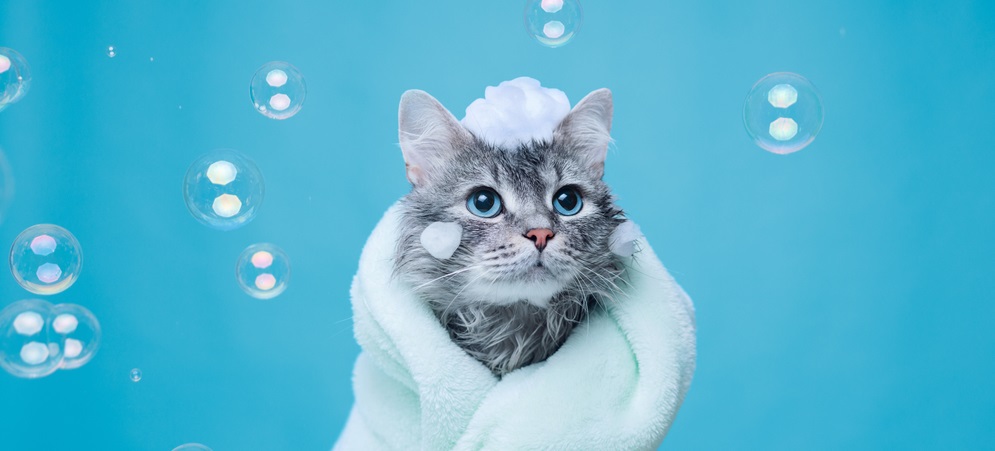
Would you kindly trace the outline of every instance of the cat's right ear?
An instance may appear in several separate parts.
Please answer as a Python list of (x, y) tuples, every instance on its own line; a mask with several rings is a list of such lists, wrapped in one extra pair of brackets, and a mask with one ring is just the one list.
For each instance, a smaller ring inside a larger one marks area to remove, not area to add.
[(409, 90), (403, 94), (399, 107), (399, 140), (406, 167), (407, 178), (415, 186), (421, 186), (445, 165), (451, 153), (460, 147), (468, 144), (473, 139), (470, 134), (447, 109), (428, 93), (418, 90)]

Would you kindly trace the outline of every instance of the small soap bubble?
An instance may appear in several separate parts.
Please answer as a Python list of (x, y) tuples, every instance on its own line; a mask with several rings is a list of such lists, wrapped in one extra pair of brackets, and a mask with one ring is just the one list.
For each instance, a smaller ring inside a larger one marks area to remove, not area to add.
[(253, 219), (257, 213), (264, 196), (264, 181), (260, 171), (254, 162), (239, 152), (227, 148), (210, 152), (202, 156), (192, 163), (185, 176), (184, 189), (185, 202), (192, 215), (200, 222), (210, 227), (221, 230), (230, 230), (240, 227)]
[(212, 451), (210, 447), (197, 443), (186, 443), (188, 444), (181, 445), (173, 449), (172, 451)]
[(108, 57), (113, 58), (116, 56), (115, 46), (109, 46), (107, 49), (107, 53)]
[(0, 311), (0, 367), (14, 376), (25, 378), (38, 378), (46, 376), (58, 370), (64, 359), (63, 348), (60, 344), (60, 336), (55, 330), (53, 306), (44, 300), (31, 299), (12, 303)]
[(768, 75), (756, 83), (747, 96), (744, 107), (744, 122), (749, 135), (759, 147), (777, 154), (788, 154), (802, 149), (813, 141), (823, 125), (823, 108), (820, 95), (812, 83), (804, 77), (793, 73), (782, 72)]
[(279, 295), (286, 289), (289, 281), (290, 273), (289, 258), (283, 250), (273, 244), (265, 243), (250, 245), (239, 256), (236, 266), (236, 275), (239, 286), (249, 295), (258, 299), (270, 299)]
[(566, 44), (573, 38), (579, 29), (583, 18), (582, 9), (579, 0), (528, 0), (524, 14), (526, 29), (529, 35), (545, 46), (555, 48)]
[(283, 120), (294, 116), (301, 108), (306, 96), (306, 84), (302, 75), (297, 68), (286, 62), (274, 61), (264, 65), (257, 70), (250, 83), (250, 97), (255, 109), (262, 114), (273, 119)]
[(64, 347), (64, 358), (59, 369), (75, 369), (83, 366), (93, 358), (99, 348), (101, 339), (101, 329), (98, 320), (87, 308), (74, 304), (58, 304), (52, 310), (54, 316), (52, 327), (55, 333), (60, 337)]
[(129, 373), (129, 378), (134, 382), (139, 382), (142, 378), (142, 370), (138, 368), (133, 368)]
[(16, 51), (12, 49), (4, 47), (0, 47), (0, 111), (2, 111), (8, 106), (21, 100), (27, 93), (30, 87), (31, 78), (28, 64), (22, 55)]
[(53, 224), (42, 224), (28, 227), (16, 237), (10, 251), (9, 260), (11, 271), (17, 283), (30, 292), (43, 295), (57, 294), (69, 288), (78, 278), (82, 264), (82, 252), (79, 242), (68, 230)]

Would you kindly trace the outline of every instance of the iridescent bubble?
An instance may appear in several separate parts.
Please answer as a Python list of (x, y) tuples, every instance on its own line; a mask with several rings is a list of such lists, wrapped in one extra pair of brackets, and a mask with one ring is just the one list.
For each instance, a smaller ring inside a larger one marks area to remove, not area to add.
[(815, 87), (805, 78), (797, 74), (784, 72), (767, 75), (756, 83), (747, 96), (744, 107), (744, 122), (748, 133), (757, 145), (764, 149), (777, 154), (788, 154), (802, 149), (812, 142), (821, 129), (824, 115), (821, 98)]
[(75, 369), (84, 365), (92, 359), (99, 348), (101, 339), (101, 329), (98, 320), (87, 308), (74, 304), (58, 304), (52, 310), (54, 317), (52, 324), (53, 331), (60, 336), (64, 349), (64, 358), (59, 369)]
[(297, 68), (288, 63), (280, 61), (273, 61), (265, 64), (256, 71), (250, 83), (250, 95), (254, 108), (263, 115), (275, 119), (282, 120), (294, 116), (301, 108), (306, 96), (306, 84), (302, 75)]
[(129, 378), (134, 382), (139, 382), (142, 378), (142, 370), (138, 368), (133, 368), (129, 373)]
[(185, 202), (192, 215), (200, 222), (213, 228), (221, 230), (231, 230), (242, 226), (254, 218), (264, 198), (264, 181), (260, 171), (254, 162), (239, 152), (227, 148), (207, 153), (192, 163), (185, 176), (184, 189)]
[(239, 286), (249, 295), (258, 299), (269, 299), (277, 296), (285, 290), (289, 281), (290, 273), (289, 257), (279, 247), (268, 243), (261, 243), (249, 246), (240, 254), (236, 266), (236, 275)]
[(579, 0), (528, 0), (526, 6), (524, 15), (526, 29), (529, 35), (545, 46), (556, 48), (568, 43), (575, 35), (579, 29), (583, 18), (582, 9)]
[(210, 447), (197, 443), (186, 443), (188, 444), (181, 445), (173, 449), (172, 451), (212, 451)]
[(12, 49), (4, 47), (0, 47), (0, 111), (4, 110), (9, 105), (17, 102), (26, 95), (30, 87), (31, 78), (28, 64), (21, 54)]
[(68, 230), (53, 224), (41, 224), (27, 228), (16, 237), (10, 251), (9, 260), (11, 271), (17, 283), (30, 292), (43, 295), (50, 295), (62, 292), (71, 286), (79, 276), (82, 264), (82, 252), (79, 242)]
[(58, 370), (64, 358), (63, 349), (60, 345), (60, 336), (54, 330), (52, 304), (42, 300), (33, 299), (19, 301), (9, 305), (0, 312), (0, 367), (14, 376), (25, 378), (37, 378), (46, 376)]

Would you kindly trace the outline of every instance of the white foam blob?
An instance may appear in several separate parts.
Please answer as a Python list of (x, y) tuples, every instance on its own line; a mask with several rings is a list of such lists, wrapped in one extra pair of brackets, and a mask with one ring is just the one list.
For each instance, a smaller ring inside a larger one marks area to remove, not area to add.
[(462, 228), (459, 224), (450, 222), (434, 222), (427, 227), (422, 233), (420, 237), (420, 241), (423, 247), (434, 257), (438, 259), (443, 260), (450, 258), (459, 246), (462, 236)]
[(502, 82), (496, 87), (486, 87), (484, 99), (477, 99), (468, 106), (462, 124), (476, 136), (499, 147), (514, 148), (521, 144), (533, 141), (551, 141), (555, 129), (570, 111), (570, 103), (565, 93), (560, 90), (542, 87), (539, 81), (528, 77), (521, 77), (513, 80)]
[(628, 257), (634, 254), (637, 250), (637, 240), (643, 236), (638, 225), (631, 221), (625, 221), (616, 228), (609, 237), (609, 248), (616, 255), (624, 257)]

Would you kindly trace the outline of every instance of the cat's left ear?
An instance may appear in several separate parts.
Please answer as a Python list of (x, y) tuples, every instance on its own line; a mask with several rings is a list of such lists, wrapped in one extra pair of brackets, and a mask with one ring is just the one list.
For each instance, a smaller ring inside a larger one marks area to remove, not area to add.
[(612, 95), (609, 89), (603, 88), (590, 93), (577, 104), (558, 126), (554, 133), (554, 139), (563, 143), (585, 161), (599, 178), (603, 175), (605, 158), (611, 139), (610, 134), (613, 110), (613, 104)]

